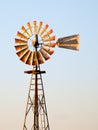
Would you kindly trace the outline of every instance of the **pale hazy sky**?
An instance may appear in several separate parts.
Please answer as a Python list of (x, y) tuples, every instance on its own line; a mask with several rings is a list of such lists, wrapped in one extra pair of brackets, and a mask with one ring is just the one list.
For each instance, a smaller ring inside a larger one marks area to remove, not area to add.
[(55, 53), (50, 57), (52, 58), (40, 67), (47, 72), (43, 77), (48, 114), (50, 125), (50, 130), (61, 130), (59, 129), (68, 130), (98, 130), (98, 57), (97, 59), (98, 53), (98, 0), (49, 0), (51, 1), (45, 0), (34, 0), (0, 0), (0, 55), (0, 117), (0, 130), (22, 130), (26, 103), (30, 76), (23, 73), (24, 70), (31, 69), (32, 67), (24, 64), (19, 60), (15, 53), (14, 43), (14, 39), (16, 36), (17, 31), (19, 31), (22, 25), (26, 26), (25, 25), (28, 21), (32, 22), (34, 20), (40, 21), (41, 19), (44, 23), (48, 23), (51, 28), (53, 28), (55, 34), (57, 38), (65, 36), (80, 33), (80, 50), (79, 52), (63, 49), (55, 48)]

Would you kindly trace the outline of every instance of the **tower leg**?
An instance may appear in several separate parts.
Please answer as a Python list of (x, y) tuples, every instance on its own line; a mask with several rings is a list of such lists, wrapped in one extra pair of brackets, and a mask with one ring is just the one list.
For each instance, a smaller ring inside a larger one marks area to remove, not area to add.
[(45, 71), (40, 71), (40, 66), (35, 66), (34, 68), (33, 66), (33, 71), (31, 71), (32, 73), (31, 72), (31, 77), (29, 89), (27, 101), (26, 110), (24, 119), (23, 130), (50, 130), (49, 125), (48, 117), (47, 112), (45, 97), (43, 84), (42, 77), (42, 73), (45, 73)]

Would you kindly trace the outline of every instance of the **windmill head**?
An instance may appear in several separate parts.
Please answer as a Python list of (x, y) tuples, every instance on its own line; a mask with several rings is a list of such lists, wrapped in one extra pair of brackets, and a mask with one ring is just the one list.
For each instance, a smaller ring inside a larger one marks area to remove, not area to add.
[(37, 25), (37, 21), (33, 21), (32, 23), (28, 22), (26, 25), (26, 27), (22, 26), (20, 31), (17, 32), (17, 35), (15, 39), (15, 45), (16, 53), (20, 60), (26, 64), (31, 65), (38, 66), (39, 64), (43, 64), (46, 60), (50, 59), (50, 57), (54, 52), (53, 47), (54, 49), (56, 45), (61, 48), (64, 48), (74, 50), (79, 50), (79, 34), (66, 37), (59, 38), (55, 43), (55, 36), (51, 34), (53, 34), (53, 30), (51, 29), (49, 29), (49, 25), (47, 24), (44, 25), (42, 21), (40, 21)]

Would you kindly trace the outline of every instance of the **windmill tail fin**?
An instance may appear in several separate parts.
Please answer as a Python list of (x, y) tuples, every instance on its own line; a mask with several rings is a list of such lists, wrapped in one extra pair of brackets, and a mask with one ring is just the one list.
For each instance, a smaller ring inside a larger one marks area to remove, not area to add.
[(59, 38), (56, 43), (58, 47), (72, 50), (79, 50), (79, 36), (80, 38), (79, 34), (75, 34), (77, 35), (66, 36), (68, 37)]

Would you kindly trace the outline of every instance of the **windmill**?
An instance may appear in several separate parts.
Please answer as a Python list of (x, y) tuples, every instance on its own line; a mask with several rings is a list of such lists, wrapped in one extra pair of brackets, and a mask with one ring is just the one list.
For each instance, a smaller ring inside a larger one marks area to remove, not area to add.
[(24, 119), (23, 130), (50, 130), (48, 116), (47, 111), (45, 98), (43, 81), (42, 78), (42, 74), (46, 73), (46, 72), (41, 70), (40, 68), (40, 64), (43, 64), (46, 60), (50, 59), (50, 57), (54, 52), (53, 48), (54, 49), (56, 45), (61, 48), (64, 48), (74, 50), (79, 50), (79, 34), (74, 35), (66, 37), (60, 38), (55, 42), (55, 37), (53, 34), (53, 30), (51, 29), (49, 29), (49, 25), (48, 24), (44, 24), (41, 20), (38, 24), (37, 21), (33, 21), (32, 23), (28, 22), (26, 25), (26, 27), (22, 26), (20, 31), (17, 32), (17, 35), (15, 39), (15, 45), (16, 53), (21, 61), (25, 63), (26, 64), (33, 66), (32, 70), (28, 70), (23, 72), (31, 75), (31, 76), (29, 88), (27, 101), (25, 115)]

